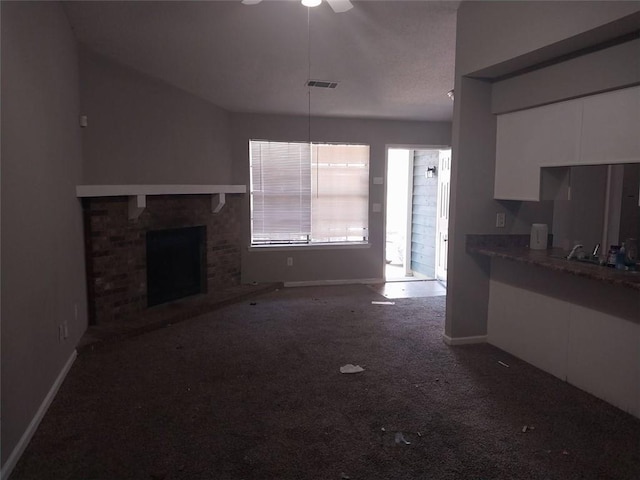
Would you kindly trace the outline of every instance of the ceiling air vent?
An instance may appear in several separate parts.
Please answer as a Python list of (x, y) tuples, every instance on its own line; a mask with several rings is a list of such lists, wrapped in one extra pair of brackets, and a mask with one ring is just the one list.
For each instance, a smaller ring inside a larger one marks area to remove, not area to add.
[(325, 81), (315, 80), (309, 80), (306, 85), (310, 87), (327, 88), (329, 88), (333, 89), (337, 87), (338, 83), (338, 82)]

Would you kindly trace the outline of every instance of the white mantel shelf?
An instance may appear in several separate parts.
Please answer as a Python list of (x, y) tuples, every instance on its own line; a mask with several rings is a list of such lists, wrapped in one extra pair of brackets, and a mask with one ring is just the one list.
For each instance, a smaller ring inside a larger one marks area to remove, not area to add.
[(78, 185), (76, 188), (76, 194), (78, 198), (95, 197), (122, 196), (129, 196), (129, 219), (137, 219), (142, 212), (146, 207), (146, 196), (151, 195), (179, 195), (212, 194), (212, 212), (217, 213), (225, 206), (225, 194), (241, 194), (246, 193), (246, 185)]

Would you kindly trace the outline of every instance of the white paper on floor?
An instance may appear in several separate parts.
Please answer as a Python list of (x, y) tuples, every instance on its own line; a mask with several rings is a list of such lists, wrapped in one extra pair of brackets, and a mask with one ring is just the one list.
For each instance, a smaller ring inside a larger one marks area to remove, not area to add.
[(387, 301), (371, 301), (372, 305), (395, 305), (395, 302)]
[(340, 368), (340, 372), (344, 374), (357, 373), (364, 371), (364, 369), (358, 365), (348, 364), (345, 365), (341, 367)]

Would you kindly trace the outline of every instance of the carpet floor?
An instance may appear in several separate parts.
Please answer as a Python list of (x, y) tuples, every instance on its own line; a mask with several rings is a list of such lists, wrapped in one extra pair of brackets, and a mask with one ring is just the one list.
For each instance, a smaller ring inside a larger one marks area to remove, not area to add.
[[(613, 479), (640, 479), (640, 421), (488, 344), (450, 347), (442, 343), (445, 297), (397, 298), (393, 306), (370, 303), (387, 299), (366, 286), (282, 289), (167, 327), (81, 352), (10, 479), (337, 479)], [(353, 374), (339, 373), (344, 364), (360, 365), (365, 371)]]

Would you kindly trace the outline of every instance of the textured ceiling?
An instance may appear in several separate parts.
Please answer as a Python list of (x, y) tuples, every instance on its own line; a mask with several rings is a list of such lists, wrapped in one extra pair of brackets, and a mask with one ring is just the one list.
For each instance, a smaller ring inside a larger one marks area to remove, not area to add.
[(205, 99), (230, 111), (287, 114), (308, 114), (307, 81), (310, 61), (311, 79), (339, 81), (337, 89), (311, 89), (311, 109), (313, 116), (328, 116), (430, 120), (451, 120), (453, 104), (446, 94), (453, 87), (456, 13), (459, 2), (413, 1), (353, 1), (354, 8), (344, 13), (334, 13), (326, 3), (309, 10), (295, 0), (265, 0), (256, 6), (243, 5), (239, 0), (200, 2), (107, 2), (77, 1), (64, 4), (77, 39), (91, 49)]

